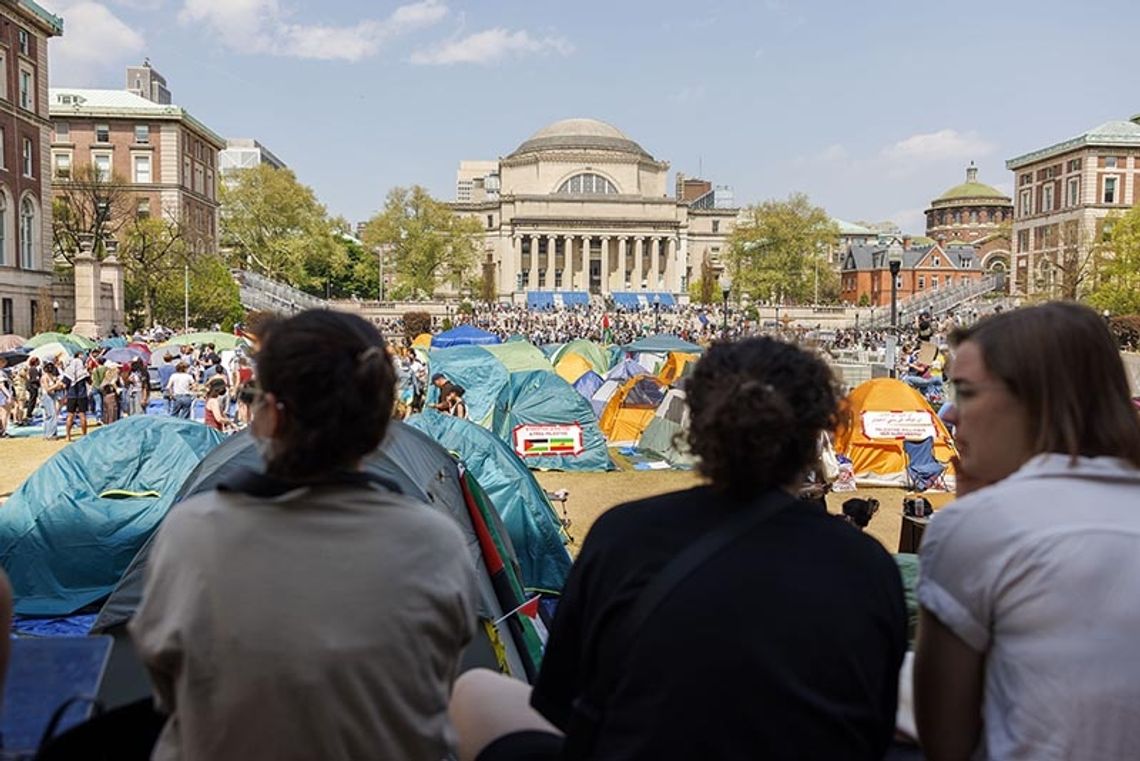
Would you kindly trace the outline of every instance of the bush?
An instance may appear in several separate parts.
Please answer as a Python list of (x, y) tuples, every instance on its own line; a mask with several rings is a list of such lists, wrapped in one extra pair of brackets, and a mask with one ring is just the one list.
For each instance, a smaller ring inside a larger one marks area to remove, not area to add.
[(1140, 315), (1126, 315), (1109, 319), (1109, 328), (1117, 342), (1119, 347), (1123, 350), (1134, 351), (1140, 349)]
[(475, 314), (475, 309), (473, 304), (469, 301), (465, 300), (458, 305), (457, 313), (463, 315), (470, 316)]
[(859, 296), (858, 302), (858, 307), (870, 307), (870, 299), (868, 293), (864, 293)]
[(403, 313), (404, 336), (409, 344), (418, 336), (424, 333), (431, 333), (432, 325), (432, 319), (430, 314), (426, 312), (412, 311)]

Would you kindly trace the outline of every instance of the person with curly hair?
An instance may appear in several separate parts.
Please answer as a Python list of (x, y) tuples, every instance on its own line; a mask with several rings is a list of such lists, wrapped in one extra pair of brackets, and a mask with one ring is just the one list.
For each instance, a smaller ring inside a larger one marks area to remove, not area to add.
[(873, 539), (827, 513), (824, 506), (795, 499), (805, 472), (815, 464), (820, 433), (833, 428), (840, 394), (826, 364), (808, 352), (768, 337), (714, 345), (697, 365), (686, 387), (691, 411), (690, 444), (708, 484), (615, 507), (595, 522), (573, 567), (551, 628), (548, 646), (534, 689), (486, 671), (470, 671), (458, 680), (450, 709), (460, 737), (460, 759), (755, 759), (760, 758), (881, 759), (894, 735), (899, 670), (906, 648), (906, 610), (899, 572), (890, 555)]

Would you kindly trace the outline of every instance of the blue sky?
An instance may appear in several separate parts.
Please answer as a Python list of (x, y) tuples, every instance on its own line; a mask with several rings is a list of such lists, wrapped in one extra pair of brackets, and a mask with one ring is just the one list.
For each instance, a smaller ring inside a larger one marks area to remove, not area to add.
[(963, 180), (966, 163), (976, 160), (982, 180), (1009, 192), (1013, 182), (1004, 160), (1140, 111), (1140, 79), (1132, 39), (1140, 21), (1140, 3), (1130, 0), (1075, 2), (1000, 0), (941, 3), (895, 0), (704, 2), (485, 0), (354, 1), (350, 0), (40, 0), (65, 19), (65, 36), (51, 42), (51, 86), (123, 87), (125, 66), (147, 56), (167, 78), (176, 102), (223, 136), (257, 138), (287, 162), (333, 212), (358, 222), (372, 215), (392, 186), (422, 184), (440, 198), (452, 199), (458, 161), (506, 155), (533, 132), (557, 119), (584, 115), (609, 121), (675, 170), (734, 187), (738, 202), (751, 203), (801, 190), (839, 219), (894, 220), (911, 232), (921, 232), (922, 210), (945, 189)]

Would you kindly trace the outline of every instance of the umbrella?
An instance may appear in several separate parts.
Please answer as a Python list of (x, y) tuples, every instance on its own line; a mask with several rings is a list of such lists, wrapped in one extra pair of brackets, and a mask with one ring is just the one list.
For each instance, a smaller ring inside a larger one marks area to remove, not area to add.
[(8, 351), (19, 348), (25, 345), (28, 341), (24, 337), (12, 334), (6, 334), (4, 335), (0, 335), (0, 351)]
[(75, 353), (75, 349), (59, 342), (50, 342), (42, 345), (34, 349), (30, 355), (38, 358), (42, 361), (54, 361), (57, 356), (62, 354), (66, 357), (70, 357)]
[(110, 361), (119, 364), (132, 363), (137, 359), (141, 359), (145, 362), (149, 362), (149, 358), (141, 351), (127, 347), (121, 347), (108, 350), (100, 357), (104, 361)]
[(125, 337), (111, 337), (103, 339), (99, 342), (98, 347), (110, 349), (123, 347), (127, 345), (127, 340)]
[(145, 359), (149, 362), (152, 352), (148, 345), (144, 343), (136, 341), (128, 344), (126, 348), (136, 350), (142, 353)]
[(75, 353), (80, 350), (96, 348), (96, 344), (88, 339), (75, 334), (65, 334), (54, 332), (46, 332), (36, 336), (26, 342), (25, 347), (32, 349), (37, 349), (47, 344), (58, 343), (70, 347), (70, 353)]
[(211, 342), (219, 351), (235, 348), (241, 339), (233, 334), (218, 332), (197, 332), (173, 336), (165, 342), (153, 348), (157, 349), (187, 345), (200, 346)]
[(12, 367), (22, 363), (28, 359), (30, 354), (24, 350), (14, 349), (16, 350), (0, 351), (0, 367)]

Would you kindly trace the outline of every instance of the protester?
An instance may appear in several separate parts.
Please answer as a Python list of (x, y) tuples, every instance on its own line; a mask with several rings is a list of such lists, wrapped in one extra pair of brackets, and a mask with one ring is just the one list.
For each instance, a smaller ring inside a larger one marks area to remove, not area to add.
[(233, 422), (228, 416), (221, 401), (226, 390), (225, 384), (220, 382), (212, 382), (207, 385), (207, 393), (205, 407), (205, 425), (219, 431), (227, 431), (233, 426)]
[(45, 362), (41, 382), (41, 404), (43, 408), (43, 434), (45, 439), (52, 440), (58, 438), (59, 406), (63, 395), (64, 387), (60, 371), (57, 364), (53, 362)]
[(11, 410), (15, 407), (16, 399), (12, 383), (9, 377), (7, 368), (0, 364), (0, 438), (11, 436), (7, 431)]
[(771, 338), (714, 345), (697, 365), (687, 385), (691, 414), (690, 444), (711, 484), (619, 506), (602, 515), (592, 528), (573, 567), (558, 608), (533, 694), (522, 684), (485, 670), (470, 671), (458, 681), (452, 704), (463, 759), (862, 759), (882, 759), (894, 733), (898, 675), (906, 645), (906, 614), (898, 569), (880, 544), (815, 505), (799, 502), (791, 495), (816, 459), (819, 433), (833, 427), (839, 398), (827, 365), (809, 353)]
[(448, 414), (465, 420), (468, 419), (467, 405), (463, 398), (465, 391), (463, 387), (456, 384), (450, 384), (447, 388), (447, 395), (446, 400), (448, 404)]
[(169, 384), (170, 378), (174, 373), (176, 369), (176, 365), (174, 361), (174, 356), (167, 350), (162, 358), (162, 364), (159, 365), (158, 370), (159, 387), (162, 391), (166, 404), (168, 415), (173, 415), (173, 399), (167, 390)]
[(190, 420), (196, 385), (194, 379), (188, 372), (188, 366), (185, 361), (179, 361), (175, 367), (175, 371), (170, 377), (165, 388), (166, 392), (172, 401), (172, 416)]
[(949, 370), (956, 388), (956, 408), (948, 414), (957, 434), (959, 499), (933, 515), (920, 550), (922, 573), (918, 589), (921, 612), (915, 670), (916, 715), (924, 752), (929, 759), (1001, 758), (1016, 759), (1135, 759), (1140, 739), (1140, 621), (1140, 489), (1140, 419), (1131, 405), (1123, 363), (1103, 320), (1092, 310), (1072, 303), (1054, 302), (997, 315), (951, 335), (957, 349)]
[[(454, 740), (445, 711), (462, 650), (474, 634), (476, 594), (473, 559), (458, 526), (445, 514), (400, 493), (396, 485), (362, 470), (362, 460), (383, 441), (392, 407), (395, 375), (378, 332), (361, 318), (335, 311), (312, 310), (267, 327), (257, 358), (260, 388), (251, 430), (266, 460), (266, 474), (242, 473), (219, 489), (190, 498), (166, 516), (154, 542), (142, 604), (129, 627), (153, 681), (159, 707), (170, 714), (153, 758), (189, 761), (355, 759), (439, 760), (448, 757)], [(312, 393), (333, 377), (342, 381), (337, 393)]]
[(66, 406), (65, 435), (68, 442), (72, 441), (72, 429), (75, 417), (79, 417), (82, 435), (86, 436), (88, 432), (88, 422), (87, 418), (88, 404), (88, 392), (89, 374), (86, 367), (85, 357), (81, 354), (76, 354), (66, 365), (63, 375), (65, 388)]
[(27, 400), (24, 417), (25, 422), (29, 424), (32, 420), (36, 406), (39, 404), (41, 386), (42, 372), (39, 357), (31, 356), (27, 362), (26, 380)]

